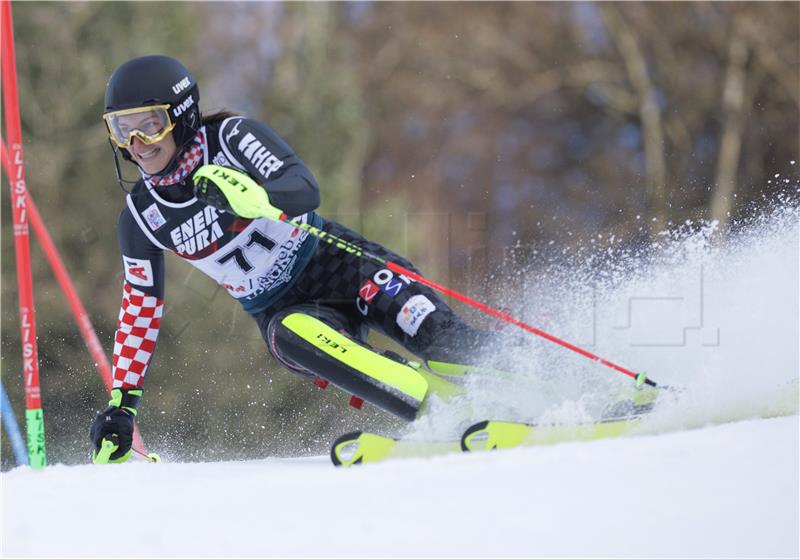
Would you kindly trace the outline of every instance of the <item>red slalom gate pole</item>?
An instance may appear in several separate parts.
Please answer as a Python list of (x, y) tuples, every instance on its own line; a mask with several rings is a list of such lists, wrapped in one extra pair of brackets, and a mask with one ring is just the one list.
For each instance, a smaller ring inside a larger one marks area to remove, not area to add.
[[(29, 192), (26, 191), (28, 209), (30, 221), (42, 249), (61, 288), (68, 302), (81, 335), (107, 389), (110, 393), (113, 383), (112, 370), (89, 316), (78, 295), (70, 278), (69, 274)], [(133, 446), (136, 451), (146, 454), (145, 445), (137, 426), (135, 426)], [(11, 177), (11, 163), (4, 143), (0, 143), (0, 150), (2, 150), (2, 162), (7, 174)]]
[(8, 174), (10, 181), (13, 216), (22, 353), (26, 409), (26, 430), (29, 461), (32, 468), (43, 468), (46, 464), (45, 436), (39, 376), (38, 351), (35, 324), (35, 316), (30, 257), (28, 214), (19, 111), (12, 21), (10, 1), (5, 0), (0, 3), (0, 14), (2, 34), (2, 53), (1, 57), (3, 97), (7, 135), (10, 143), (10, 151), (8, 155), (10, 170)]

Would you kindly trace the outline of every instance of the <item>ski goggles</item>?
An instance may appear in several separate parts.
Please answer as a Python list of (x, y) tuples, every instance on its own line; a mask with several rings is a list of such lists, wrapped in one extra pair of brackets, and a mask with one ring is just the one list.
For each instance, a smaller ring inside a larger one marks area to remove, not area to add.
[(151, 144), (161, 141), (172, 131), (175, 125), (170, 118), (169, 111), (170, 105), (164, 104), (116, 111), (104, 114), (103, 117), (108, 129), (110, 138), (121, 148), (129, 148), (134, 137), (138, 137), (144, 144)]

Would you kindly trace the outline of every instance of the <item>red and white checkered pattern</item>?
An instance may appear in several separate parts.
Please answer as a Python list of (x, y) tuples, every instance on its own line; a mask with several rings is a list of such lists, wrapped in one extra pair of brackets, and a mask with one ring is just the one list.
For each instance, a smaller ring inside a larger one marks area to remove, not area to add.
[(154, 349), (160, 326), (163, 309), (163, 300), (146, 294), (125, 282), (123, 297), (115, 338), (113, 357), (113, 388), (120, 388), (124, 389), (141, 388), (146, 371)]
[(184, 153), (175, 171), (167, 176), (162, 177), (151, 175), (143, 174), (148, 181), (154, 186), (165, 186), (179, 183), (187, 177), (198, 165), (203, 159), (206, 146), (204, 134), (201, 130), (194, 139), (192, 144)]

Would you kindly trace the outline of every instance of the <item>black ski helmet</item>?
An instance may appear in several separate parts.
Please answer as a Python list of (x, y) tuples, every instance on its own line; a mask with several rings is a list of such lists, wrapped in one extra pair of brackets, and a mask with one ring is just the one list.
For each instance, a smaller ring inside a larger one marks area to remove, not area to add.
[[(179, 155), (200, 129), (201, 117), (199, 106), (199, 89), (197, 83), (187, 68), (176, 59), (162, 55), (147, 55), (129, 60), (116, 69), (109, 80), (106, 89), (104, 107), (104, 114), (116, 111), (147, 106), (165, 104), (170, 106), (169, 115), (175, 125), (173, 134)], [(121, 149), (126, 159), (130, 157), (126, 150)]]

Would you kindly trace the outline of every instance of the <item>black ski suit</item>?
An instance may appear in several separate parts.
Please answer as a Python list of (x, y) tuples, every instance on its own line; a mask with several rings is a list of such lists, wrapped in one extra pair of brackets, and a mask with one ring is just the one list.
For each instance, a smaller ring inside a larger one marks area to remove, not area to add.
[[(332, 326), (364, 341), (367, 327), (377, 329), (425, 360), (467, 364), (475, 360), (478, 349), (495, 341), (495, 334), (477, 330), (464, 323), (431, 289), (371, 262), (343, 251), (289, 225), (264, 218), (251, 220), (216, 210), (194, 197), (191, 176), (201, 164), (210, 163), (241, 169), (266, 188), (272, 204), (293, 217), (352, 242), (377, 255), (416, 271), (411, 262), (333, 221), (327, 221), (313, 211), (319, 206), (319, 187), (311, 172), (274, 130), (259, 121), (237, 116), (206, 124), (200, 130), (191, 149), (184, 153), (172, 185), (146, 176), (134, 186), (119, 220), (118, 232), (125, 274), (124, 296), (115, 340), (113, 377), (115, 389), (141, 388), (155, 345), (163, 307), (164, 289), (164, 250), (170, 250), (220, 283), (256, 320), (271, 352), (277, 353), (269, 338), (269, 322), (284, 310), (301, 306)], [(302, 372), (303, 364), (286, 362), (279, 353), (276, 358), (296, 372)]]

